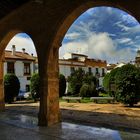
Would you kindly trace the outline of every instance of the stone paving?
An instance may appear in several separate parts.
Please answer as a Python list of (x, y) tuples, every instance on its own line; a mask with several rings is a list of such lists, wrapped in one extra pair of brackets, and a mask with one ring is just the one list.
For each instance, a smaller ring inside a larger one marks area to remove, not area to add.
[(60, 123), (50, 127), (41, 127), (37, 126), (37, 117), (29, 116), (26, 115), (6, 112), (1, 112), (0, 115), (0, 140), (132, 140), (139, 140), (140, 138), (140, 134), (131, 133), (127, 132), (120, 132), (115, 130), (98, 127), (94, 127), (76, 124), (64, 122)]

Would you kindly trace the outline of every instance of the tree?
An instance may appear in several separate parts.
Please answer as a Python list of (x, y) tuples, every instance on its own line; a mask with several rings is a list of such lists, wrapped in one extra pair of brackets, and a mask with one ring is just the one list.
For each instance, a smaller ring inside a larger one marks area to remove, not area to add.
[(91, 96), (91, 92), (90, 85), (85, 83), (85, 85), (84, 83), (80, 89), (80, 95), (79, 93), (80, 97), (90, 97)]
[(85, 97), (93, 97), (98, 96), (98, 91), (97, 93), (96, 87), (98, 84), (98, 80), (95, 76), (94, 77), (92, 73), (88, 73), (88, 71), (83, 77), (83, 83), (81, 88), (80, 89), (80, 96)]
[(74, 70), (73, 74), (72, 72), (71, 74), (68, 78), (69, 85), (68, 88), (68, 92), (72, 94), (73, 95), (79, 94), (80, 89), (82, 85), (83, 80), (83, 76), (85, 75), (84, 69), (83, 71), (81, 68), (77, 70)]
[(34, 73), (31, 78), (30, 81), (31, 94), (34, 100), (36, 101), (37, 98), (40, 98), (40, 93), (39, 95), (40, 91), (39, 93), (40, 87), (40, 78), (38, 73)]
[(14, 97), (17, 97), (19, 93), (20, 85), (19, 79), (18, 79), (16, 75), (12, 74), (6, 74), (4, 77), (4, 87), (5, 101), (9, 103), (12, 103), (14, 101)]
[[(72, 95), (89, 96), (87, 97), (94, 95), (92, 96), (97, 96), (96, 87), (97, 83), (97, 79), (94, 77), (92, 73), (85, 73), (85, 71), (80, 68), (80, 69), (74, 71), (68, 78), (69, 85), (68, 87), (68, 91), (72, 93)], [(81, 88), (82, 86), (82, 90)]]
[(115, 82), (116, 75), (120, 68), (116, 68), (114, 69), (109, 73), (106, 74), (103, 80), (103, 84), (106, 90), (109, 92), (110, 96), (115, 96), (115, 95), (114, 91), (115, 93), (114, 89), (112, 92), (111, 85), (116, 83)]
[(66, 88), (66, 80), (64, 75), (60, 74), (59, 77), (59, 97), (60, 97), (64, 96)]
[(115, 76), (116, 88), (116, 99), (121, 102), (125, 104), (129, 104), (129, 106), (133, 106), (135, 104), (139, 101), (140, 101), (140, 70), (133, 65), (129, 64), (122, 66), (118, 71)]

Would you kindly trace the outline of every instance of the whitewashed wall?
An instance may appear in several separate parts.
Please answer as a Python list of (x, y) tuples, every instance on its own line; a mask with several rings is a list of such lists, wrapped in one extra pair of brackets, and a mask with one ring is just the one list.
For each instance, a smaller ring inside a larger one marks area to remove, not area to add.
[[(31, 75), (25, 76), (24, 73), (24, 65), (23, 61), (16, 61), (14, 65), (15, 67), (15, 74), (18, 78), (20, 82), (20, 90), (27, 92), (26, 91), (26, 85), (30, 85), (30, 80), (27, 80), (27, 77), (31, 77), (31, 76), (34, 72), (34, 64), (32, 61), (30, 64), (30, 69)], [(4, 76), (7, 72), (7, 62), (4, 62)]]

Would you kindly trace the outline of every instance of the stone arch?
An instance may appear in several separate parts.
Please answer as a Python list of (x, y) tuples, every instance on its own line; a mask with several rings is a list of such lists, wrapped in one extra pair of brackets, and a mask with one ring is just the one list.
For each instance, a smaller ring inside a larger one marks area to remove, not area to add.
[[(138, 11), (133, 9), (132, 3), (129, 0), (129, 5), (126, 5), (126, 3), (119, 1), (120, 2), (103, 1), (105, 0), (97, 1), (90, 1), (92, 0), (84, 1), (84, 0), (79, 2), (77, 1), (76, 0), (75, 4), (71, 5), (71, 7), (64, 3), (65, 6), (69, 8), (65, 14), (63, 14), (63, 18), (61, 18), (58, 25), (55, 30), (56, 31), (48, 47), (48, 56), (46, 57), (47, 61), (47, 69), (48, 81), (47, 79), (48, 85), (48, 95), (50, 98), (51, 100), (55, 101), (56, 98), (56, 101), (54, 107), (58, 108), (57, 109), (57, 111), (52, 113), (51, 118), (54, 118), (50, 121), (49, 119), (50, 125), (56, 122), (59, 122), (60, 118), (59, 120), (60, 115), (58, 115), (59, 111), (58, 105), (59, 106), (58, 100), (59, 90), (57, 89), (58, 87), (58, 71), (59, 73), (58, 66), (58, 51), (61, 46), (62, 41), (67, 31), (74, 21), (83, 13), (90, 8), (96, 7), (99, 6), (105, 6), (117, 8), (121, 10), (123, 10), (128, 13), (134, 17), (139, 21), (138, 19), (140, 19), (140, 15), (137, 14)], [(51, 103), (49, 103), (50, 101), (48, 100), (48, 105), (50, 106), (50, 110), (52, 110)], [(53, 97), (49, 96), (50, 94), (51, 96), (51, 92), (54, 93), (55, 96)], [(52, 85), (56, 85), (52, 90)], [(53, 113), (55, 117), (52, 117)], [(51, 63), (53, 62), (54, 64)]]
[[(118, 8), (123, 10), (127, 12), (133, 16), (140, 21), (139, 5), (139, 1), (134, 3), (132, 0), (128, 0), (127, 3), (123, 1), (119, 0), (111, 0), (113, 1), (107, 0), (73, 0), (75, 1), (69, 0), (44, 0), (44, 3), (40, 3), (31, 1), (12, 12), (7, 15), (7, 16), (0, 20), (0, 58), (3, 54), (1, 50), (4, 50), (1, 44), (6, 44), (5, 40), (3, 40), (6, 35), (9, 39), (16, 33), (20, 32), (20, 30), (9, 30), (12, 29), (22, 29), (22, 31), (30, 35), (35, 45), (38, 57), (39, 66), (39, 70), (41, 78), (41, 91), (40, 89), (41, 95), (40, 107), (39, 118), (39, 125), (51, 125), (60, 121), (59, 106), (58, 73), (58, 51), (62, 41), (66, 32), (74, 21), (76, 19), (84, 12), (88, 9), (92, 7), (101, 6), (109, 6)], [(2, 84), (2, 79), (0, 76), (0, 88), (3, 89)], [(0, 71), (2, 67), (2, 60), (0, 59)]]

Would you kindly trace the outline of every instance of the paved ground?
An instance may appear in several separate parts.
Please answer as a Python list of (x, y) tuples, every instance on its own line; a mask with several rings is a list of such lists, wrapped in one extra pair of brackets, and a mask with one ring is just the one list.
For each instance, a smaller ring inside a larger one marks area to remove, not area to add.
[(66, 120), (70, 122), (80, 123), (88, 125), (97, 126), (103, 126), (109, 128), (129, 131), (131, 132), (135, 132), (139, 133), (140, 131), (140, 104), (132, 108), (128, 107), (123, 106), (125, 105), (119, 104), (104, 104), (86, 103), (70, 103), (62, 102), (61, 101), (60, 106), (62, 110), (62, 116), (63, 120)]
[(88, 126), (72, 124), (73, 123), (68, 123), (64, 122), (47, 128), (43, 127), (38, 127), (37, 124), (37, 118), (25, 115), (20, 115), (15, 113), (11, 113), (5, 112), (0, 114), (0, 139), (3, 140), (60, 140), (58, 139), (71, 140), (75, 139), (78, 140), (103, 140), (120, 140), (121, 138), (119, 132), (109, 129), (92, 127)]
[[(106, 125), (113, 121), (114, 120), (109, 120), (109, 116), (113, 114), (108, 115), (107, 117), (107, 113), (114, 109), (107, 110), (104, 108), (109, 108), (105, 105), (100, 105), (96, 106), (96, 104), (89, 104), (83, 105), (85, 104), (69, 103), (71, 104), (65, 103), (61, 103), (60, 105), (62, 109), (62, 114), (63, 122), (59, 124), (55, 125), (51, 127), (38, 127), (37, 124), (37, 120), (38, 104), (31, 103), (27, 104), (23, 103), (19, 104), (15, 104), (5, 107), (7, 108), (5, 112), (1, 113), (0, 114), (0, 140), (59, 140), (57, 139), (71, 140), (75, 139), (76, 140), (140, 140), (139, 128), (136, 128), (140, 125), (139, 123), (139, 119), (137, 122), (137, 126), (133, 126), (129, 129), (130, 124), (128, 118), (127, 120), (125, 114), (127, 114), (129, 117), (135, 121), (135, 117), (138, 118), (134, 112), (137, 111), (138, 117), (139, 113), (139, 107), (134, 108), (130, 111), (129, 109), (130, 114), (128, 115), (128, 109), (124, 114), (119, 116), (124, 116), (127, 121), (128, 126), (122, 127), (123, 129), (119, 129), (119, 131), (111, 129), (110, 130), (108, 126)], [(119, 120), (116, 124), (114, 123), (113, 122), (110, 128), (114, 125), (119, 124)], [(101, 112), (105, 109), (107, 112)], [(120, 124), (123, 125), (126, 123), (122, 124), (120, 119)], [(100, 113), (104, 113), (105, 114), (100, 114)], [(118, 118), (115, 115), (116, 119)], [(104, 116), (104, 118), (102, 117), (100, 116)], [(92, 113), (94, 112), (95, 114)], [(85, 124), (87, 125), (82, 125)], [(97, 126), (99, 127), (94, 127)], [(105, 127), (107, 126), (108, 128)]]
[[(60, 102), (60, 105), (62, 117), (62, 121), (72, 122), (85, 125), (103, 127), (120, 130), (133, 132), (138, 133), (140, 132), (140, 104), (139, 104), (135, 107), (132, 108), (128, 107), (124, 107), (124, 105), (120, 104), (105, 104), (85, 103), (74, 103)], [(37, 116), (39, 103), (29, 103), (23, 102), (21, 103), (6, 105), (6, 108), (8, 112), (15, 112), (21, 114), (33, 116)]]
[(64, 122), (57, 124), (51, 127), (38, 127), (37, 124), (37, 119), (38, 118), (25, 115), (14, 113), (8, 112), (4, 112), (0, 114), (0, 140), (139, 140), (140, 138), (140, 134), (126, 132), (113, 130), (112, 129), (108, 129), (101, 127), (94, 127)]

